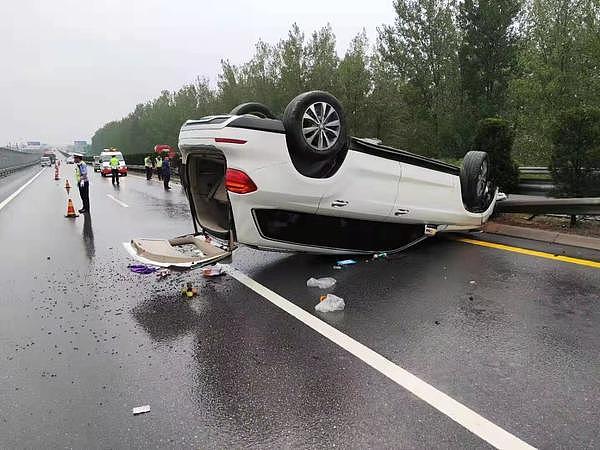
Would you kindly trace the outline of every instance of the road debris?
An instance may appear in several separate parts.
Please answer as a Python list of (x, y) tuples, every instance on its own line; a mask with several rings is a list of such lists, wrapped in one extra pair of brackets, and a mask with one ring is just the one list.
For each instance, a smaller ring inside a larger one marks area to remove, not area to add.
[(385, 258), (389, 255), (385, 252), (380, 252), (382, 253), (377, 253), (373, 255), (372, 259), (376, 259)]
[(161, 269), (163, 270), (159, 270), (156, 274), (157, 279), (160, 280), (161, 280), (171, 275), (171, 273), (169, 269)]
[(347, 259), (345, 260), (337, 261), (337, 265), (340, 266), (352, 265), (357, 263), (358, 262), (352, 259)]
[(135, 264), (127, 266), (129, 267), (132, 272), (140, 274), (150, 274), (155, 272), (159, 269), (158, 268), (150, 266), (143, 264)]
[(328, 294), (324, 296), (321, 296), (320, 301), (315, 307), (315, 310), (319, 312), (329, 312), (342, 311), (345, 307), (345, 303), (343, 299), (332, 294)]
[(342, 268), (342, 267), (338, 265), (334, 265), (333, 268), (333, 269), (337, 270), (341, 270)]
[(150, 412), (150, 405), (142, 405), (144, 406), (134, 407), (132, 410), (133, 415), (137, 415)]
[(183, 287), (181, 292), (183, 296), (190, 298), (197, 295), (198, 293), (198, 289), (194, 287), (192, 287), (192, 284), (193, 283), (189, 282)]
[(203, 268), (202, 271), (203, 276), (208, 278), (220, 276), (224, 274), (224, 270), (222, 265), (217, 263), (215, 265)]
[(328, 289), (332, 287), (336, 284), (336, 279), (334, 278), (329, 277), (325, 277), (323, 278), (318, 278), (320, 279), (312, 278), (308, 279), (306, 283), (308, 287), (316, 287), (322, 289)]
[(476, 281), (472, 280), (468, 283), (470, 283), (472, 285), (476, 284)]

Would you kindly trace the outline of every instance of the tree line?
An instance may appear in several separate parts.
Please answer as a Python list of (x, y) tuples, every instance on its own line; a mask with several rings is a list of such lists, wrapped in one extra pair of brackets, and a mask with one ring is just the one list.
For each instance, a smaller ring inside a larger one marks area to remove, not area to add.
[(276, 43), (258, 42), (250, 60), (238, 65), (223, 59), (216, 87), (212, 87), (207, 78), (200, 78), (174, 92), (164, 91), (155, 99), (139, 105), (125, 118), (105, 124), (92, 137), (92, 152), (99, 153), (104, 147), (117, 147), (126, 154), (150, 153), (155, 144), (177, 145), (179, 128), (187, 119), (228, 112), (237, 105), (249, 101), (263, 102), (277, 115), (281, 115), (288, 102), (300, 92), (316, 89), (329, 91), (339, 99), (345, 109), (351, 134), (363, 137), (377, 137), (387, 144), (425, 155), (447, 159), (460, 158), (473, 147), (478, 125), (484, 118), (495, 117), (508, 121), (514, 136), (513, 156), (518, 163), (526, 165), (549, 165), (553, 146), (553, 128), (562, 113), (574, 107), (600, 107), (600, 2), (596, 0), (394, 0), (395, 17), (378, 28), (376, 42), (369, 42), (364, 31), (355, 35), (343, 57), (336, 53), (336, 38), (332, 27), (328, 25), (307, 35), (295, 23), (285, 38)]

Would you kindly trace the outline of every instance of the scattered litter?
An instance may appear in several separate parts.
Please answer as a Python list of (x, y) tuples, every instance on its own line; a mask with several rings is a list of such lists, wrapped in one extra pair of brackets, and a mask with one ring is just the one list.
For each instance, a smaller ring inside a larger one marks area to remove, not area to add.
[(338, 270), (342, 269), (342, 267), (338, 265), (334, 265), (333, 268), (333, 269)]
[(156, 274), (158, 280), (162, 280), (172, 274), (171, 273), (169, 269), (161, 269), (163, 270), (159, 270)]
[(327, 312), (342, 311), (345, 307), (345, 303), (343, 299), (332, 294), (328, 294), (325, 296), (321, 296), (320, 301), (315, 307), (315, 310), (319, 312)]
[(435, 325), (439, 325), (440, 323), (440, 321), (439, 320), (435, 320), (434, 324), (435, 322)]
[(159, 269), (158, 268), (142, 264), (136, 264), (132, 265), (129, 265), (128, 268), (130, 268), (131, 272), (137, 273), (140, 274), (150, 274), (155, 272)]
[(337, 265), (340, 266), (350, 265), (358, 263), (355, 260), (351, 259), (347, 259), (345, 260), (337, 261)]
[(191, 282), (189, 282), (183, 287), (181, 292), (183, 296), (190, 297), (192, 297), (198, 294), (198, 289), (192, 286)]
[(476, 284), (476, 281), (471, 280), (469, 283), (473, 285)]
[(336, 284), (336, 279), (330, 277), (326, 277), (324, 278), (318, 278), (320, 279), (310, 278), (306, 283), (308, 287), (317, 287), (321, 289), (326, 289), (330, 288)]
[(212, 277), (216, 277), (224, 274), (224, 270), (222, 265), (220, 264), (215, 264), (215, 265), (203, 268), (202, 271), (203, 276), (208, 278)]
[(132, 410), (133, 415), (137, 415), (150, 412), (150, 405), (142, 405), (144, 406), (134, 407)]

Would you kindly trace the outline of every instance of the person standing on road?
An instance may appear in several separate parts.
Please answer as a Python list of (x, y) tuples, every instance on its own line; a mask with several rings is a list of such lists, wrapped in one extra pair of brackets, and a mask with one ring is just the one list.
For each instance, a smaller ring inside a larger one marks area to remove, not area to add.
[(144, 164), (146, 172), (146, 176), (147, 180), (150, 180), (152, 176), (152, 163), (150, 155), (146, 156), (144, 160)]
[(90, 208), (89, 203), (89, 188), (88, 171), (87, 166), (83, 160), (83, 155), (79, 153), (75, 153), (73, 154), (75, 165), (75, 177), (78, 187), (81, 199), (83, 204), (83, 208), (78, 210), (81, 213), (88, 213)]
[(160, 153), (156, 158), (156, 172), (159, 180), (162, 180), (162, 165), (163, 161), (160, 155)]
[(119, 170), (120, 162), (116, 155), (113, 155), (109, 163), (111, 168), (112, 180), (112, 184), (115, 185), (115, 179), (118, 186), (120, 184), (119, 179)]
[(162, 164), (162, 175), (163, 179), (164, 189), (167, 190), (172, 189), (169, 187), (169, 183), (171, 175), (171, 171), (169, 158), (170, 157), (166, 156)]

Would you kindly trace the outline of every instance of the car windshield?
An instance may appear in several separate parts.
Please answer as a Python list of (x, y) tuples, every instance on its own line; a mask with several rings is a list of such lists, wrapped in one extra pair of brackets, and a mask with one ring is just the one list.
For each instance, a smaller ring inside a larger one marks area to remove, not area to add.
[(124, 161), (122, 154), (118, 154), (116, 155), (102, 155), (101, 157), (101, 161), (104, 162), (110, 162), (113, 156), (115, 156), (117, 157), (119, 161)]

